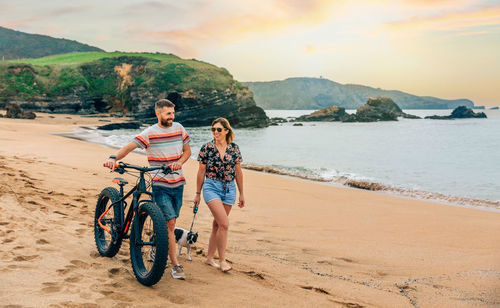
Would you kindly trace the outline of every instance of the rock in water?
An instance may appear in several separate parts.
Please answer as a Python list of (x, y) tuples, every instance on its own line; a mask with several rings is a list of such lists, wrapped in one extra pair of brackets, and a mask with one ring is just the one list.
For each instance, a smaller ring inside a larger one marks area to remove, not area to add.
[(115, 123), (104, 125), (97, 127), (98, 129), (105, 130), (127, 129), (138, 129), (141, 127), (141, 123), (139, 122), (126, 122), (124, 123)]
[(487, 118), (486, 114), (484, 112), (480, 112), (476, 113), (471, 109), (464, 106), (459, 106), (453, 110), (450, 116), (452, 118)]
[(426, 116), (425, 119), (430, 119), (449, 120), (455, 119), (472, 118), (487, 118), (486, 114), (484, 112), (480, 112), (476, 113), (471, 109), (464, 106), (458, 106), (460, 107), (455, 108), (449, 116), (440, 116), (436, 115), (430, 116)]
[(397, 121), (398, 116), (413, 119), (420, 119), (420, 117), (404, 113), (396, 103), (391, 98), (382, 98), (369, 98), (366, 104), (357, 109), (356, 114), (346, 114), (344, 107), (332, 106), (318, 110), (308, 115), (306, 115), (296, 118), (295, 121), (331, 121), (354, 122), (364, 122), (387, 121)]
[(298, 117), (295, 121), (342, 121), (347, 115), (345, 111), (345, 108), (333, 105), (329, 107), (318, 110), (308, 115)]
[(389, 98), (369, 98), (366, 104), (357, 109), (356, 114), (357, 120), (360, 122), (388, 121), (397, 121), (398, 115), (402, 115), (402, 111), (397, 104), (395, 104), (393, 100)]
[(419, 119), (420, 117), (404, 113), (398, 105), (390, 98), (380, 97), (375, 98), (369, 98), (366, 104), (357, 109), (356, 114), (345, 118), (343, 122), (364, 122), (387, 121), (397, 121), (397, 117), (403, 117), (413, 119)]

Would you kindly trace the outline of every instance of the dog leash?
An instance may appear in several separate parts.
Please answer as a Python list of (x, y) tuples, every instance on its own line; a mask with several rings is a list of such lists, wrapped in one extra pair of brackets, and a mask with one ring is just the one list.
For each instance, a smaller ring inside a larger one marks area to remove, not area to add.
[(193, 220), (189, 231), (191, 234), (192, 230), (194, 223), (196, 215), (198, 210), (198, 206), (196, 204), (193, 209), (193, 214), (194, 212)]

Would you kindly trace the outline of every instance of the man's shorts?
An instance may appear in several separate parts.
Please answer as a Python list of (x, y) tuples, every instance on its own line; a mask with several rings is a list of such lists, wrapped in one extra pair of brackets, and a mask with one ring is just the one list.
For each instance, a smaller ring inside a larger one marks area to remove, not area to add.
[(153, 185), (153, 194), (154, 200), (158, 206), (161, 210), (166, 220), (168, 220), (179, 217), (183, 199), (183, 194), (184, 184), (174, 188), (170, 188), (157, 185)]
[(206, 178), (203, 185), (203, 196), (206, 203), (207, 203), (216, 199), (220, 199), (223, 204), (230, 205), (234, 205), (236, 198), (236, 186), (234, 181), (228, 182), (226, 184), (226, 189), (224, 189), (224, 183), (221, 181), (215, 180), (208, 178)]

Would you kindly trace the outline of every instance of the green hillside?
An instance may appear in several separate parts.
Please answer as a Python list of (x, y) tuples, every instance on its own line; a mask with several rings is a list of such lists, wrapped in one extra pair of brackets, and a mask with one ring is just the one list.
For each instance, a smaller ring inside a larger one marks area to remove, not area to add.
[(71, 40), (53, 38), (45, 35), (31, 34), (0, 27), (0, 60), (32, 58), (38, 58), (50, 55), (67, 53), (72, 52), (99, 51), (104, 51), (101, 49)]
[(356, 109), (363, 105), (371, 97), (387, 97), (393, 99), (402, 109), (452, 109), (462, 105), (470, 108), (474, 105), (472, 101), (465, 99), (449, 100), (426, 96), (418, 96), (399, 91), (387, 90), (360, 85), (348, 84), (344, 85), (324, 78), (289, 78), (281, 81), (259, 82), (242, 82), (254, 93), (254, 97), (257, 105), (265, 109), (319, 109), (334, 105), (350, 109)]
[(129, 109), (133, 109), (128, 93), (132, 91), (146, 90), (156, 95), (167, 90), (182, 92), (192, 89), (197, 91), (216, 90), (226, 90), (234, 85), (239, 88), (243, 87), (234, 80), (227, 70), (207, 63), (195, 60), (186, 60), (170, 54), (134, 53), (116, 52), (112, 53), (98, 52), (64, 54), (37, 59), (4, 61), (0, 63), (0, 100), (20, 99), (29, 101), (34, 100), (56, 98), (61, 96), (76, 95), (82, 91), (91, 98), (112, 101)]

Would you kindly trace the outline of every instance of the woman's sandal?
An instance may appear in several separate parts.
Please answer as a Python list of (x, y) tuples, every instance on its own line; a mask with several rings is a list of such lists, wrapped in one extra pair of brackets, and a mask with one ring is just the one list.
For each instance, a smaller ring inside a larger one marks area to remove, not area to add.
[(232, 268), (227, 261), (224, 261), (220, 262), (220, 268), (222, 272), (227, 272), (231, 270)]
[(218, 268), (220, 268), (220, 265), (214, 262), (216, 261), (212, 260), (208, 260), (208, 258), (205, 262), (205, 264), (206, 264), (213, 267)]

